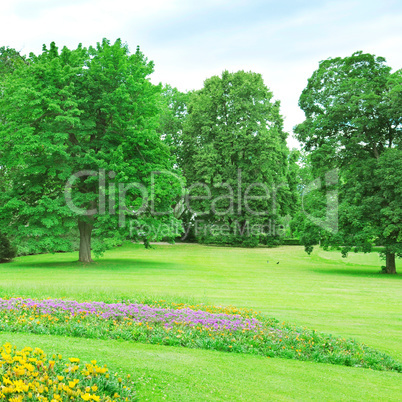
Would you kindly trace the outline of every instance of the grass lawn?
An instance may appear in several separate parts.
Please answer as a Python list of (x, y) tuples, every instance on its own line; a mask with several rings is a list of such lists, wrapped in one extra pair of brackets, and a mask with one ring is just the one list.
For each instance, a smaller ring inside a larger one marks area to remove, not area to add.
[[(316, 250), (311, 257), (304, 253), (302, 247), (290, 246), (271, 249), (247, 249), (212, 247), (186, 244), (178, 245), (159, 245), (149, 251), (138, 245), (128, 244), (107, 253), (93, 265), (84, 267), (76, 262), (77, 254), (63, 254), (20, 257), (13, 263), (0, 265), (0, 290), (2, 296), (61, 297), (79, 300), (96, 300), (155, 298), (254, 308), (270, 316), (321, 331), (345, 337), (353, 337), (402, 361), (402, 342), (401, 275), (389, 276), (378, 274), (381, 264), (377, 254), (351, 256), (343, 260), (339, 253)], [(20, 345), (38, 346), (50, 352), (57, 351), (89, 360), (95, 358), (113, 368), (134, 373), (141, 378), (138, 387), (139, 395), (142, 400), (176, 400), (265, 400), (269, 399), (366, 400), (397, 400), (402, 386), (402, 376), (398, 374), (322, 364), (153, 345), (44, 336), (0, 333), (1, 341), (9, 340)]]

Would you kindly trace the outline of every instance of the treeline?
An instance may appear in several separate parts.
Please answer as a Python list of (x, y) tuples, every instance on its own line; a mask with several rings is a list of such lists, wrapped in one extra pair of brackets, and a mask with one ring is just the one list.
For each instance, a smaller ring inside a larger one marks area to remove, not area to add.
[(402, 158), (401, 151), (402, 113), (402, 71), (392, 72), (383, 58), (358, 52), (349, 57), (324, 60), (313, 74), (300, 97), (299, 104), (307, 119), (294, 130), (303, 147), (301, 151), (288, 149), (279, 103), (258, 73), (224, 71), (221, 75), (208, 78), (201, 89), (183, 93), (170, 86), (153, 85), (148, 79), (154, 67), (138, 48), (132, 55), (127, 46), (119, 40), (112, 44), (105, 39), (95, 47), (59, 50), (54, 43), (37, 55), (24, 56), (7, 47), (0, 48), (0, 229), (21, 253), (80, 250), (80, 261), (91, 262), (91, 250), (98, 254), (130, 238), (148, 243), (153, 240), (179, 240), (251, 247), (301, 241), (310, 253), (315, 245), (339, 248), (345, 256), (351, 250), (368, 252), (375, 246), (382, 246), (386, 259), (385, 272), (396, 272), (395, 257), (402, 256)]

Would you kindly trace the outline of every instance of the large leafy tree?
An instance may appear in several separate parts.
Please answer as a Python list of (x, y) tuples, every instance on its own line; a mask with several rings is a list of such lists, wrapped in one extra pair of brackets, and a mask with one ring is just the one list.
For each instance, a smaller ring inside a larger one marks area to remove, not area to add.
[(402, 137), (402, 88), (401, 71), (391, 73), (391, 68), (385, 64), (385, 59), (357, 51), (350, 57), (329, 59), (321, 62), (318, 69), (314, 72), (300, 98), (299, 104), (305, 113), (306, 118), (304, 122), (296, 127), (297, 138), (304, 144), (305, 150), (311, 153), (311, 164), (316, 177), (323, 176), (332, 169), (339, 169), (339, 181), (336, 186), (339, 193), (339, 230), (325, 233), (312, 225), (306, 225), (304, 238), (308, 250), (321, 239), (325, 244), (341, 246), (344, 256), (349, 250), (369, 252), (374, 244), (383, 246), (383, 253), (386, 259), (385, 273), (396, 273), (395, 256), (402, 256), (402, 210), (400, 206), (400, 193), (401, 189), (400, 168)]
[[(198, 231), (198, 240), (254, 246), (268, 238), (276, 235), (274, 226), (279, 215), (287, 213), (292, 204), (290, 198), (291, 192), (287, 183), (287, 167), (289, 153), (286, 144), (287, 135), (283, 130), (283, 122), (278, 101), (273, 101), (273, 95), (265, 85), (260, 74), (241, 71), (233, 73), (224, 70), (221, 76), (214, 76), (206, 80), (202, 89), (189, 94), (187, 109), (188, 114), (183, 124), (183, 131), (180, 138), (182, 146), (180, 157), (180, 163), (187, 181), (189, 194), (187, 206), (193, 219), (201, 221), (206, 229)], [(215, 225), (216, 232), (212, 233), (207, 228)], [(225, 233), (220, 233), (220, 228), (224, 228)], [(262, 229), (259, 236), (258, 226)]]
[(172, 207), (180, 190), (177, 182), (166, 174), (153, 175), (152, 171), (169, 171), (173, 165), (167, 145), (163, 144), (158, 133), (160, 87), (152, 85), (147, 77), (153, 72), (153, 66), (138, 49), (134, 54), (130, 54), (128, 47), (119, 40), (112, 44), (105, 39), (95, 47), (85, 48), (80, 45), (73, 51), (65, 47), (60, 51), (53, 42), (38, 55), (30, 54), (25, 63), (20, 63), (5, 74), (1, 82), (2, 90), (0, 101), (0, 144), (2, 169), (7, 178), (6, 188), (0, 195), (0, 226), (19, 244), (25, 244), (36, 252), (72, 250), (72, 233), (80, 236), (79, 261), (91, 262), (91, 249), (99, 253), (127, 238), (129, 227), (126, 215), (135, 215), (138, 224), (153, 226), (170, 221)]
[[(0, 97), (3, 95), (4, 91), (3, 89), (4, 87), (3, 83), (7, 76), (13, 72), (17, 67), (22, 65), (26, 63), (26, 58), (17, 51), (15, 49), (3, 46), (4, 47), (0, 47)], [(7, 180), (7, 176), (4, 167), (2, 167), (1, 148), (0, 150), (0, 193), (4, 191)]]

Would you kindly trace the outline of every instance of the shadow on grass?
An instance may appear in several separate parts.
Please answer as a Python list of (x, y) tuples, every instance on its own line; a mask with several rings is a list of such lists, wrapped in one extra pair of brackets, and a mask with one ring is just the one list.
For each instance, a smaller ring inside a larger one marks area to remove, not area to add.
[(16, 269), (22, 268), (27, 269), (31, 268), (36, 269), (52, 269), (56, 268), (67, 269), (79, 269), (91, 271), (96, 270), (130, 270), (153, 269), (177, 269), (177, 265), (171, 262), (159, 262), (145, 260), (126, 258), (127, 259), (121, 258), (115, 259), (101, 258), (103, 259), (95, 260), (93, 263), (89, 264), (82, 263), (78, 261), (63, 261), (59, 262), (55, 261), (43, 261), (21, 262), (17, 262), (13, 264), (7, 265), (9, 268)]
[(373, 269), (369, 270), (366, 268), (350, 268), (344, 267), (346, 268), (335, 268), (327, 269), (329, 268), (317, 269), (317, 268), (311, 270), (313, 271), (322, 274), (326, 275), (347, 276), (359, 277), (372, 278), (385, 278), (398, 280), (402, 280), (402, 275), (400, 274), (393, 275), (389, 275), (381, 273), (379, 269), (377, 270)]

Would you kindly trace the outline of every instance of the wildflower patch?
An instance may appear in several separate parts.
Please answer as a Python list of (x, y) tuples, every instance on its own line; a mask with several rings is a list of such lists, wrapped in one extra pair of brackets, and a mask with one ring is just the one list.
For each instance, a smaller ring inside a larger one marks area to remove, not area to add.
[(298, 328), (289, 324), (265, 317), (253, 311), (234, 308), (199, 305), (195, 306), (162, 302), (151, 304), (122, 302), (116, 303), (94, 302), (82, 302), (54, 299), (39, 300), (24, 298), (0, 299), (0, 330), (60, 335), (101, 339), (118, 339), (164, 345), (189, 347), (259, 355), (270, 357), (279, 357), (385, 370), (402, 372), (402, 365), (387, 355), (354, 340), (337, 337), (302, 328)]

